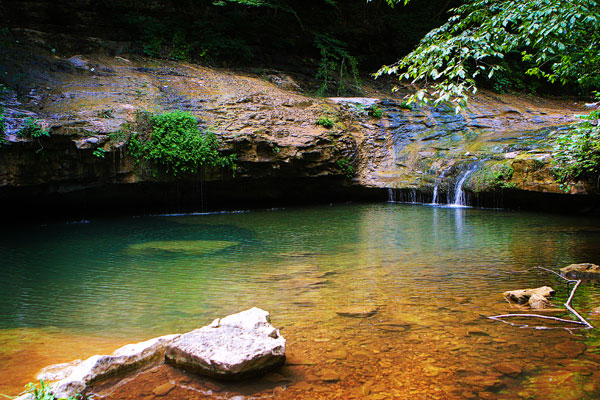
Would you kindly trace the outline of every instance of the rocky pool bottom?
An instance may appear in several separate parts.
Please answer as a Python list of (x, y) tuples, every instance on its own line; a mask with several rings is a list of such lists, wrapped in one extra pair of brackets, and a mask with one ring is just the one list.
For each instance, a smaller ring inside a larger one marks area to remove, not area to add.
[[(107, 399), (171, 398), (176, 399), (233, 398), (332, 399), (363, 398), (384, 399), (395, 398), (436, 399), (491, 398), (595, 399), (600, 395), (598, 331), (517, 328), (483, 317), (522, 310), (506, 302), (501, 294), (507, 290), (550, 285), (558, 292), (552, 301), (559, 309), (571, 289), (557, 277), (530, 268), (540, 265), (556, 270), (573, 262), (599, 261), (600, 225), (596, 219), (500, 211), (430, 207), (399, 204), (375, 204), (260, 211), (246, 213), (151, 217), (92, 221), (88, 223), (39, 226), (2, 233), (1, 255), (7, 266), (0, 271), (0, 393), (15, 395), (46, 365), (111, 352), (118, 347), (164, 334), (183, 332), (205, 325), (213, 319), (257, 305), (271, 312), (271, 321), (286, 339), (286, 365), (260, 379), (231, 383), (199, 377), (163, 364), (118, 382), (108, 382), (93, 389)], [(600, 322), (593, 309), (600, 305), (600, 284), (587, 281), (577, 292), (572, 305), (594, 325)], [(346, 315), (343, 311), (356, 304), (377, 310), (361, 319)], [(549, 315), (568, 317), (567, 313), (553, 312)]]

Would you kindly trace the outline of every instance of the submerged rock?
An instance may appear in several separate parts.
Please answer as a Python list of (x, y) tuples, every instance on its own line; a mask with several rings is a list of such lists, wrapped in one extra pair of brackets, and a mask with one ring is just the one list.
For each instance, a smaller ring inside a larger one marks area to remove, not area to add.
[(236, 379), (259, 375), (285, 363), (285, 339), (281, 336), (279, 331), (270, 324), (269, 313), (258, 308), (254, 308), (220, 319), (216, 319), (209, 325), (185, 334), (168, 344), (166, 351), (166, 361), (185, 370), (217, 378)]
[(519, 304), (528, 304), (533, 309), (543, 309), (552, 306), (548, 299), (554, 295), (555, 291), (550, 287), (544, 286), (533, 289), (523, 289), (504, 292), (504, 296), (508, 301), (515, 302)]
[(596, 279), (600, 279), (600, 266), (594, 264), (588, 263), (582, 263), (578, 264), (572, 264), (566, 267), (560, 269), (562, 275), (567, 278), (574, 279), (583, 279), (587, 278)]
[(349, 306), (337, 310), (336, 312), (339, 316), (357, 318), (366, 318), (372, 316), (378, 312), (379, 308), (374, 306)]

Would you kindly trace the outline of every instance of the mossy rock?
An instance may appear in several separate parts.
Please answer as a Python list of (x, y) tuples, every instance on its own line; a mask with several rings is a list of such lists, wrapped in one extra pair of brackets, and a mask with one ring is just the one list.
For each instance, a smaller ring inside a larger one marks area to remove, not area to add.
[(181, 240), (177, 241), (156, 241), (141, 243), (130, 245), (127, 249), (128, 252), (133, 252), (137, 253), (142, 252), (165, 253), (176, 253), (188, 255), (202, 255), (216, 252), (239, 244), (239, 242), (227, 241), (195, 240)]

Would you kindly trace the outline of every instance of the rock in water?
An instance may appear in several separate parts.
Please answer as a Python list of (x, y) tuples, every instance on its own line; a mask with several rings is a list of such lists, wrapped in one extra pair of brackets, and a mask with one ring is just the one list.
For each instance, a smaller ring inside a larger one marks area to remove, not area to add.
[(209, 325), (185, 334), (167, 345), (166, 354), (166, 362), (192, 372), (217, 378), (236, 379), (259, 375), (285, 363), (285, 339), (281, 336), (279, 331), (271, 325), (268, 312), (258, 308), (253, 308), (248, 310), (219, 319), (215, 320)]
[(374, 306), (348, 306), (350, 307), (345, 307), (337, 310), (336, 313), (340, 316), (355, 318), (366, 318), (372, 316), (378, 312), (379, 308)]
[[(540, 303), (540, 298), (543, 298), (547, 303), (547, 299), (553, 296), (555, 292), (552, 288), (547, 286), (537, 288), (533, 289), (524, 289), (509, 291), (504, 292), (504, 296), (507, 300), (521, 304), (524, 304), (529, 302), (533, 309), (535, 304), (536, 305)], [(530, 302), (532, 296), (534, 296), (533, 302)]]
[(581, 263), (579, 264), (572, 264), (566, 267), (559, 269), (564, 277), (571, 279), (583, 279), (587, 278), (596, 279), (600, 279), (600, 266), (594, 264), (588, 263)]
[(529, 298), (528, 302), (529, 306), (533, 309), (539, 310), (548, 308), (552, 307), (552, 305), (548, 300), (547, 298), (539, 294), (538, 294), (533, 293)]

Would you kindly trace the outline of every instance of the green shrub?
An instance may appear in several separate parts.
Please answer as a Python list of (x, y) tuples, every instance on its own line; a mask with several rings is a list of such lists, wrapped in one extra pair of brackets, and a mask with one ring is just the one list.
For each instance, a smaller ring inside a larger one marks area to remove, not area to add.
[(589, 179), (594, 178), (600, 175), (600, 127), (586, 123), (575, 127), (571, 132), (559, 135), (556, 139), (556, 143), (553, 150), (554, 167), (553, 171), (557, 180), (564, 191), (568, 192), (572, 183), (582, 179)]
[(196, 117), (188, 113), (178, 110), (171, 112), (149, 116), (149, 129), (144, 132), (134, 132), (130, 139), (128, 149), (130, 154), (138, 161), (146, 161), (162, 169), (167, 173), (176, 176), (184, 174), (196, 174), (202, 166), (227, 167), (235, 171), (235, 155), (222, 156), (218, 150), (219, 144), (217, 137), (210, 131), (201, 132), (198, 128)]
[(349, 179), (353, 178), (356, 172), (354, 167), (350, 161), (350, 160), (346, 158), (342, 158), (336, 162), (336, 164), (343, 172), (348, 179)]
[[(51, 391), (50, 385), (49, 385), (42, 379), (39, 384), (31, 383), (28, 384), (24, 393), (32, 395), (32, 400), (63, 400), (56, 397)], [(75, 395), (77, 396), (72, 396), (64, 400), (72, 400), (81, 399), (81, 395)]]
[(330, 118), (326, 116), (322, 116), (317, 120), (316, 124), (328, 129), (332, 128), (334, 125), (334, 121)]
[(25, 125), (17, 133), (18, 137), (19, 136), (30, 138), (38, 139), (42, 137), (49, 137), (50, 135), (49, 131), (44, 129), (43, 128), (40, 120), (29, 117), (25, 120)]
[(383, 110), (378, 106), (374, 104), (369, 108), (368, 114), (373, 117), (376, 118), (381, 118), (383, 115)]
[(0, 141), (1, 143), (4, 139), (4, 135), (6, 131), (6, 122), (5, 111), (3, 107), (1, 105), (0, 107)]
[(517, 186), (513, 182), (509, 182), (513, 176), (514, 170), (510, 165), (504, 164), (494, 164), (492, 165), (486, 165), (475, 172), (469, 181), (472, 188), (475, 192), (480, 192), (488, 190), (513, 189)]
[(407, 101), (402, 101), (399, 107), (402, 109), (404, 109), (413, 110), (414, 108), (412, 104)]
[(337, 79), (338, 85), (336, 95), (342, 95), (347, 93), (350, 86), (354, 86), (355, 90), (359, 87), (358, 72), (358, 62), (356, 58), (350, 55), (347, 49), (347, 44), (334, 38), (327, 34), (315, 34), (314, 43), (315, 47), (320, 51), (320, 57), (319, 68), (315, 77), (321, 80), (321, 84), (317, 92), (317, 96), (325, 96), (329, 91), (329, 83), (333, 82)]
[(92, 154), (96, 157), (100, 158), (104, 158), (106, 153), (104, 149), (102, 148), (98, 148), (94, 150)]
[(103, 118), (108, 119), (113, 117), (114, 110), (110, 109), (103, 109), (98, 112), (97, 115), (99, 118)]
[[(587, 115), (579, 117), (584, 121), (574, 126), (569, 132), (560, 135), (556, 138), (553, 153), (554, 174), (561, 187), (565, 192), (569, 191), (572, 183), (579, 180), (584, 179), (600, 178), (600, 108), (597, 107)], [(594, 92), (596, 100), (600, 100), (600, 92)]]

